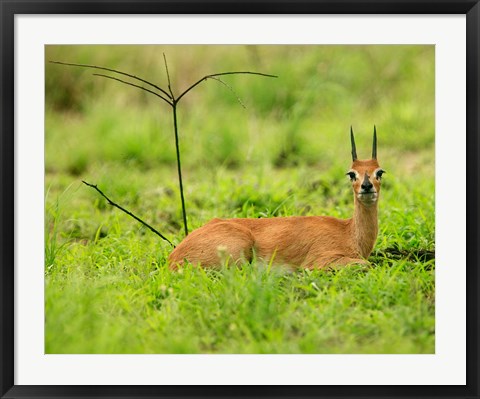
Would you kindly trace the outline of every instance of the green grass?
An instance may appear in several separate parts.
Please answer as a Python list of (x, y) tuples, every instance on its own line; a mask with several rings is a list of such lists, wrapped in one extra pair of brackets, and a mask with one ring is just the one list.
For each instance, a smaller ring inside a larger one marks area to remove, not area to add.
[(165, 86), (162, 51), (167, 54), (174, 91), (179, 92), (205, 74), (233, 70), (249, 70), (280, 75), (278, 79), (239, 76), (224, 79), (248, 107), (243, 109), (229, 90), (214, 81), (203, 82), (179, 106), (179, 122), (186, 202), (190, 231), (214, 217), (268, 217), (298, 215), (329, 215), (348, 219), (353, 211), (351, 188), (345, 174), (350, 166), (349, 127), (354, 124), (359, 158), (370, 156), (373, 124), (377, 124), (379, 161), (385, 170), (380, 205), (380, 232), (369, 268), (354, 266), (336, 272), (302, 271), (291, 272), (255, 263), (213, 271), (187, 267), (175, 274), (165, 266), (170, 246), (81, 183), (82, 179), (98, 185), (109, 197), (145, 220), (177, 244), (183, 236), (170, 109), (154, 97), (121, 84), (91, 76), (91, 71), (46, 64), (45, 217), (45, 353), (435, 353), (434, 54), (433, 46), (178, 46), (50, 46), (46, 48), (46, 59), (87, 63), (122, 69)]

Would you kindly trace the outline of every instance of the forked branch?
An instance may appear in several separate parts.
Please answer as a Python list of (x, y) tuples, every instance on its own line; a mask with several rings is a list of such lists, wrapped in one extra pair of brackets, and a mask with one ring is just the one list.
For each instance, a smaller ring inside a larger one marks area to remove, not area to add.
[[(177, 105), (182, 98), (190, 91), (204, 81), (211, 79), (217, 80), (225, 86), (236, 95), (232, 87), (219, 78), (221, 76), (241, 74), (255, 75), (265, 77), (277, 78), (277, 76), (268, 74), (248, 71), (242, 71), (224, 72), (206, 75), (190, 86), (176, 98), (173, 93), (168, 66), (165, 54), (163, 54), (168, 84), (168, 91), (153, 83), (147, 80), (125, 72), (111, 68), (87, 64), (69, 63), (57, 61), (50, 61), (50, 63), (62, 65), (89, 68), (111, 72), (136, 80), (150, 86), (149, 88), (112, 76), (107, 75), (100, 73), (96, 73), (93, 75), (117, 81), (155, 95), (172, 107), (174, 133), (176, 152), (178, 176), (185, 236), (188, 236), (188, 231), (186, 211), (183, 189), (178, 128), (177, 115)], [(142, 223), (164, 239), (170, 242), (153, 228), (129, 212), (117, 205), (111, 202), (96, 186), (83, 182), (94, 188), (102, 194), (112, 205), (117, 207)], [(245, 106), (240, 99), (236, 96), (240, 104), (245, 108)], [(150, 88), (157, 89), (155, 91)]]

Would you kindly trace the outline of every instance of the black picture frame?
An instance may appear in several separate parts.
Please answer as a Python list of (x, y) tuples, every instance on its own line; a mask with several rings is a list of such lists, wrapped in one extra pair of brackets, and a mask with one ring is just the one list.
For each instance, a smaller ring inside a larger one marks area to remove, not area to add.
[[(161, 398), (176, 397), (339, 397), (347, 398), (366, 397), (402, 398), (406, 397), (479, 398), (479, 319), (478, 314), (480, 307), (478, 291), (480, 285), (478, 269), (479, 265), (478, 233), (479, 219), (478, 209), (479, 195), (479, 121), (480, 117), (479, 90), (480, 9), (479, 0), (424, 0), (420, 1), (404, 0), (393, 1), (383, 0), (348, 0), (272, 1), (260, 0), (239, 1), (217, 0), (203, 1), (185, 0), (101, 1), (0, 0), (1, 39), (1, 89), (0, 118), (1, 124), (0, 165), (0, 217), (1, 225), (0, 254), (1, 258), (0, 291), (1, 320), (0, 335), (0, 398), (75, 397), (157, 397)], [(14, 17), (18, 14), (194, 14), (466, 14), (467, 71), (467, 162), (465, 171), (467, 182), (467, 217), (466, 221), (467, 251), (467, 368), (466, 385), (461, 386), (188, 386), (23, 386), (14, 384), (14, 235), (15, 179), (14, 168), (15, 148), (14, 103)]]

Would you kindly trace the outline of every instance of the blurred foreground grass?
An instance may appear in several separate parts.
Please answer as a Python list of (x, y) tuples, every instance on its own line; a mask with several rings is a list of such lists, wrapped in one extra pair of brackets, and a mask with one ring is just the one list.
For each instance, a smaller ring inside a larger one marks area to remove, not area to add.
[(336, 273), (270, 270), (255, 265), (218, 271), (186, 270), (181, 274), (171, 274), (164, 263), (171, 248), (129, 217), (108, 206), (98, 194), (81, 184), (81, 179), (97, 184), (108, 196), (159, 229), (176, 243), (182, 239), (181, 211), (178, 195), (171, 110), (159, 98), (110, 80), (92, 76), (92, 70), (46, 63), (45, 181), (46, 193), (45, 245), (46, 307), (46, 353), (434, 353), (434, 46), (46, 46), (46, 60), (94, 64), (126, 71), (166, 87), (163, 53), (167, 56), (173, 90), (177, 94), (206, 74), (235, 70), (245, 70), (279, 75), (278, 79), (241, 75), (222, 78), (235, 92), (210, 79), (191, 91), (178, 107), (186, 202), (190, 229), (197, 228), (213, 217), (268, 217), (290, 215), (327, 215), (350, 218), (353, 207), (346, 171), (350, 165), (349, 127), (353, 124), (360, 159), (370, 157), (373, 125), (377, 124), (380, 163), (386, 171), (380, 204), (380, 235), (372, 258), (372, 270), (352, 268)]

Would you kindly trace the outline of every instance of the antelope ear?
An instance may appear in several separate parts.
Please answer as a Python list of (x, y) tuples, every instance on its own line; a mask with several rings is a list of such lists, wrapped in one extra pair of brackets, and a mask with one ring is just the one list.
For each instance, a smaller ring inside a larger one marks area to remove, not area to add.
[(351, 136), (351, 145), (352, 149), (351, 150), (352, 156), (352, 160), (355, 161), (357, 160), (357, 156), (355, 143), (353, 131), (352, 125), (350, 130)]
[(372, 159), (376, 160), (377, 158), (377, 139), (376, 130), (376, 126), (374, 125), (373, 141), (372, 154)]

